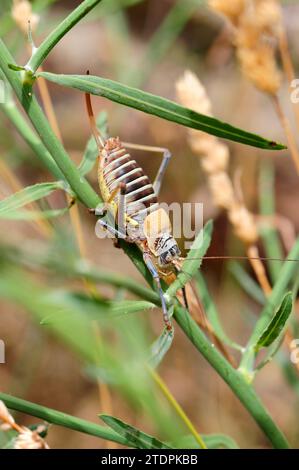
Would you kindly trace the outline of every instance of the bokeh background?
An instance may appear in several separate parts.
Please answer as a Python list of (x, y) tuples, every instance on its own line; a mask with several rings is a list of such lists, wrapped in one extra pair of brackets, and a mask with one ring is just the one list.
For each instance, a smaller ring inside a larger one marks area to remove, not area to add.
[[(175, 100), (175, 83), (187, 68), (195, 72), (205, 86), (212, 102), (214, 115), (224, 121), (274, 140), (285, 142), (285, 136), (269, 99), (253, 87), (244, 77), (238, 67), (229, 29), (223, 20), (209, 9), (203, 1), (143, 0), (105, 1), (64, 37), (51, 53), (43, 68), (56, 73), (84, 74), (88, 68), (92, 74), (113, 79)], [(85, 372), (82, 362), (74, 352), (37, 322), (28, 310), (4, 299), (0, 299), (0, 336), (6, 343), (6, 363), (0, 365), (0, 386), (2, 391), (96, 422), (98, 412), (104, 411), (96, 382)], [(161, 200), (167, 202), (202, 201), (205, 221), (213, 217), (215, 225), (210, 255), (242, 255), (242, 246), (233, 233), (225, 215), (214, 206), (199, 162), (188, 146), (185, 128), (99, 98), (93, 98), (95, 112), (107, 111), (110, 133), (127, 141), (167, 147), (174, 153), (161, 192)], [(268, 443), (252, 419), (218, 376), (199, 355), (177, 327), (174, 343), (159, 371), (172, 392), (201, 433), (225, 433), (234, 438), (241, 447), (268, 447)], [(275, 178), (276, 212), (285, 218), (285, 224), (294, 231), (298, 230), (298, 179), (288, 152), (269, 152), (229, 142), (231, 155), (230, 174), (241, 171), (241, 182), (246, 204), (253, 212), (259, 212), (259, 177), (261, 168), (268, 164)], [(252, 325), (261, 310), (261, 306), (247, 295), (233, 276), (229, 261), (204, 261), (202, 269), (227, 333), (241, 344), (245, 344)], [(298, 372), (291, 370), (287, 351), (261, 371), (256, 383), (256, 389), (276, 420), (296, 448), (299, 443), (298, 408)], [(74, 162), (79, 164), (90, 133), (82, 93), (50, 84), (49, 88), (64, 144)], [(23, 186), (49, 180), (50, 176), (2, 113), (0, 127), (0, 157), (11, 169)], [(87, 251), (87, 258), (95, 265), (144, 282), (128, 258), (107, 240), (98, 240), (94, 233), (94, 222), (84, 207), (79, 207)], [(8, 245), (34, 253), (48, 244), (53, 247), (53, 240), (46, 239), (32, 224), (20, 221), (1, 221), (1, 251), (4, 257)], [(37, 44), (79, 1), (32, 1), (39, 11), (40, 23), (34, 34)], [(0, 7), (0, 31), (19, 63), (24, 63), (28, 57), (26, 41), (9, 17), (10, 1), (2, 0)], [(74, 448), (103, 447), (108, 444), (95, 438), (54, 426), (50, 428), (47, 441), (51, 447)], [(124, 396), (111, 387), (112, 414), (144, 430), (155, 432), (155, 428), (149, 417), (135, 409)], [(294, 66), (298, 66), (298, 25), (299, 3), (283, 2), (283, 13)], [(74, 283), (52, 270), (50, 274), (22, 268), (24, 286), (33, 279), (50, 287), (81, 286), (80, 280)], [(76, 252), (74, 234), (67, 216), (50, 223), (68, 246), (64, 249)], [(159, 157), (140, 152), (137, 158), (150, 177), (154, 176), (159, 164)], [(156, 336), (161, 330), (161, 312), (157, 309), (147, 313), (152, 331)], [(280, 93), (281, 103), (294, 126), (287, 85), (283, 84)], [(1, 198), (14, 192), (11, 182), (2, 171), (0, 177)], [(52, 207), (63, 206), (63, 197), (56, 193), (49, 199)], [(118, 294), (113, 289), (100, 285), (101, 294), (112, 297)], [(17, 414), (18, 422), (32, 424), (33, 418)], [(95, 168), (88, 178), (97, 189)], [(254, 277), (249, 265), (243, 262), (247, 272)]]

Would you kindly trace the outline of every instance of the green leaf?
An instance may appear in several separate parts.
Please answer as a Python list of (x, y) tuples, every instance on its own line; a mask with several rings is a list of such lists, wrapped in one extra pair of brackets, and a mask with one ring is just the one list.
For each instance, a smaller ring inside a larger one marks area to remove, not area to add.
[(285, 146), (272, 141), (267, 140), (259, 136), (237, 128), (211, 117), (197, 113), (194, 111), (162, 97), (134, 88), (122, 84), (111, 80), (89, 75), (59, 75), (47, 72), (40, 72), (38, 75), (43, 77), (48, 80), (63, 86), (72, 87), (81, 91), (104, 97), (110, 100), (118, 103), (167, 120), (172, 121), (185, 126), (203, 131), (216, 136), (257, 147), (272, 150), (279, 150), (285, 148)]
[(173, 341), (174, 335), (166, 330), (166, 328), (165, 327), (161, 335), (154, 342), (151, 347), (151, 350), (149, 360), (149, 364), (152, 368), (156, 368), (162, 361), (164, 357), (170, 348)]
[(55, 311), (42, 319), (41, 324), (48, 326), (63, 322), (71, 323), (73, 312), (81, 312), (90, 320), (98, 320), (100, 319), (109, 321), (109, 318), (114, 317), (123, 317), (126, 315), (143, 311), (147, 309), (156, 308), (156, 305), (147, 301), (129, 300), (117, 301), (106, 301), (93, 298), (83, 293), (73, 293), (63, 290), (49, 292), (46, 299), (48, 301), (57, 303), (60, 307)]
[(292, 311), (292, 292), (288, 292), (284, 297), (282, 302), (280, 306), (269, 324), (263, 332), (257, 342), (254, 349), (258, 352), (261, 348), (270, 346), (281, 334)]
[(43, 219), (49, 219), (59, 217), (65, 214), (69, 211), (69, 207), (65, 207), (65, 208), (54, 210), (39, 211), (29, 210), (19, 210), (6, 212), (3, 214), (0, 213), (0, 219), (12, 220), (16, 220), (33, 221)]
[(167, 290), (166, 294), (171, 298), (175, 296), (176, 292), (183, 287), (189, 282), (190, 282), (201, 265), (203, 256), (205, 255), (210, 245), (213, 227), (213, 222), (209, 220), (196, 238), (182, 266), (181, 271), (174, 282), (170, 286)]
[(55, 190), (60, 189), (65, 189), (64, 183), (60, 182), (53, 182), (49, 183), (42, 183), (27, 187), (0, 201), (0, 218), (5, 218), (10, 212), (20, 208), (30, 203), (40, 199), (49, 195)]
[(152, 436), (143, 432), (132, 426), (114, 417), (109, 415), (101, 414), (100, 417), (108, 426), (129, 442), (129, 446), (136, 448), (145, 449), (172, 449), (168, 445), (159, 440)]
[(8, 64), (8, 66), (11, 70), (16, 71), (23, 71), (26, 69), (22, 66), (20, 66), (13, 64)]
[(266, 355), (260, 363), (256, 366), (255, 371), (256, 372), (260, 370), (264, 367), (269, 363), (270, 363), (279, 350), (282, 344), (284, 339), (283, 335), (282, 335), (276, 339), (270, 346), (268, 350)]
[[(84, 176), (89, 173), (92, 169), (95, 163), (99, 153), (97, 147), (94, 137), (91, 137), (88, 141), (84, 154), (83, 158), (78, 168), (81, 175)], [(97, 120), (97, 126), (103, 138), (107, 138), (108, 134), (107, 123), (107, 113), (104, 111), (98, 115)]]
[(262, 305), (264, 305), (266, 301), (266, 297), (263, 291), (260, 287), (258, 283), (251, 277), (240, 263), (234, 261), (230, 261), (228, 265), (228, 269), (232, 274), (237, 283), (242, 287), (247, 294), (257, 302)]
[(147, 301), (129, 300), (124, 300), (120, 301), (111, 301), (107, 303), (108, 307), (108, 314), (117, 317), (139, 312), (150, 309), (157, 308), (155, 304)]
[[(231, 437), (224, 434), (212, 434), (208, 435), (201, 435), (208, 449), (238, 449), (239, 447), (235, 441)], [(192, 435), (182, 437), (179, 441), (175, 442), (175, 447), (183, 449), (198, 449), (199, 447), (198, 443)]]
[(63, 412), (30, 402), (4, 393), (0, 393), (0, 399), (5, 403), (7, 407), (38, 418), (50, 423), (90, 435), (111, 441), (117, 442), (123, 445), (128, 445), (127, 440), (108, 428), (67, 414)]

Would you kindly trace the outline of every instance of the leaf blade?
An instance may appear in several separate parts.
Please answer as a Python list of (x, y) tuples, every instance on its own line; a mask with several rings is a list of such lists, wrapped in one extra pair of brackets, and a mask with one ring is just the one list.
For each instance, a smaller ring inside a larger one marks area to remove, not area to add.
[(292, 301), (292, 292), (288, 292), (284, 297), (280, 306), (268, 325), (264, 330), (256, 343), (254, 350), (258, 352), (261, 348), (270, 346), (281, 334), (292, 311), (293, 302)]
[(29, 186), (11, 195), (0, 201), (0, 217), (2, 217), (6, 214), (10, 212), (20, 208), (30, 203), (40, 199), (49, 195), (55, 190), (60, 189), (64, 189), (64, 186), (62, 182), (53, 182), (49, 183), (41, 183)]
[(118, 103), (159, 117), (164, 119), (220, 137), (253, 146), (270, 150), (282, 150), (285, 146), (263, 138), (255, 134), (237, 128), (219, 120), (208, 116), (197, 113), (174, 102), (156, 95), (133, 88), (111, 80), (89, 75), (60, 75), (47, 72), (41, 72), (37, 75), (57, 84), (77, 89), (81, 91), (104, 97), (110, 100)]
[(119, 419), (109, 415), (103, 414), (98, 415), (110, 428), (128, 441), (132, 447), (143, 449), (171, 449), (171, 447), (154, 437), (141, 431), (134, 427), (124, 422)]

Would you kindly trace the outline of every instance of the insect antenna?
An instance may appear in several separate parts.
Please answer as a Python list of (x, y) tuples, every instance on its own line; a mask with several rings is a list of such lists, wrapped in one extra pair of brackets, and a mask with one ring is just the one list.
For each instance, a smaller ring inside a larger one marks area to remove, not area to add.
[(218, 260), (256, 260), (267, 261), (294, 262), (299, 262), (299, 257), (298, 259), (286, 258), (281, 258), (261, 257), (241, 256), (236, 256), (222, 255), (218, 256), (213, 256), (193, 257), (188, 257), (188, 260)]
[[(85, 93), (85, 98), (87, 111), (89, 118), (90, 126), (91, 130), (96, 142), (97, 146), (100, 152), (103, 149), (104, 145), (104, 139), (101, 134), (97, 127), (96, 122), (93, 111), (90, 95), (89, 93)], [(89, 75), (89, 71), (87, 71), (87, 75)]]

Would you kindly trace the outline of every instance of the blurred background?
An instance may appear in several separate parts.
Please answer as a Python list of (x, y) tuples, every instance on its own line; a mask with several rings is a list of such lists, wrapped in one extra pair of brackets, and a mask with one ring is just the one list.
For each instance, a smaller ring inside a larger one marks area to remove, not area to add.
[[(93, 74), (116, 80), (175, 100), (175, 84), (187, 68), (195, 72), (206, 88), (216, 117), (231, 124), (280, 142), (287, 141), (269, 98), (255, 89), (243, 76), (237, 63), (229, 26), (202, 1), (146, 0), (107, 0), (96, 8), (61, 40), (43, 65), (45, 70), (57, 73), (84, 74), (88, 69)], [(6, 344), (6, 363), (0, 365), (0, 386), (2, 391), (96, 422), (99, 412), (108, 412), (146, 431), (157, 433), (156, 420), (149, 417), (149, 411), (135, 405), (130, 393), (112, 385), (100, 393), (95, 379), (76, 349), (40, 322), (41, 318), (23, 295), (34, 296), (37, 288), (58, 292), (62, 289), (83, 290), (85, 284), (79, 279), (71, 279), (56, 267), (37, 269), (32, 260), (44, 256), (51, 260), (66, 258), (75, 259), (79, 256), (74, 232), (68, 214), (60, 218), (47, 221), (40, 227), (31, 222), (2, 220), (0, 236), (1, 263), (8, 267), (2, 269), (0, 288), (0, 336)], [(205, 220), (214, 219), (214, 233), (209, 255), (244, 255), (241, 242), (237, 240), (225, 215), (213, 203), (205, 176), (196, 157), (188, 146), (186, 129), (177, 125), (94, 96), (93, 103), (96, 114), (103, 110), (107, 112), (110, 133), (130, 142), (167, 147), (174, 153), (161, 190), (161, 201), (171, 202), (203, 201)], [(203, 360), (177, 326), (175, 339), (159, 370), (168, 387), (201, 433), (226, 433), (242, 447), (269, 447), (266, 439), (243, 407), (209, 365)], [(246, 206), (255, 213), (259, 212), (262, 192), (266, 190), (260, 183), (262, 171), (273, 181), (276, 213), (282, 216), (289, 233), (297, 232), (299, 227), (298, 204), (299, 191), (298, 179), (288, 151), (268, 152), (228, 141), (230, 152), (230, 173), (232, 177), (239, 171)], [(203, 264), (202, 270), (226, 331), (236, 341), (243, 346), (261, 309), (259, 302), (248, 295), (234, 275), (236, 263), (206, 260)], [(256, 389), (276, 420), (295, 448), (299, 446), (298, 405), (299, 377), (289, 360), (288, 351), (284, 351), (257, 376)], [(51, 180), (51, 176), (1, 112), (0, 131), (0, 161), (6, 163), (0, 172), (0, 187), (1, 199), (16, 191), (19, 183), (23, 186)], [(80, 163), (90, 132), (82, 93), (48, 84), (64, 145), (76, 164)], [(96, 267), (144, 282), (130, 260), (108, 240), (97, 240), (94, 231), (94, 221), (81, 205), (79, 209), (87, 258)], [(80, 2), (69, 0), (31, 2), (40, 18), (33, 37), (37, 44)], [(0, 33), (19, 63), (24, 64), (28, 58), (27, 40), (11, 18), (12, 1), (2, 0), (0, 7)], [(48, 440), (50, 447), (74, 448), (105, 447), (107, 443), (83, 434), (54, 426), (49, 429)], [(298, 26), (299, 2), (283, 2), (283, 16), (294, 66), (298, 67)], [(161, 312), (156, 309), (142, 313), (143, 324), (136, 327), (150, 331), (150, 338), (155, 338), (161, 332)], [(141, 152), (136, 157), (150, 178), (154, 177), (161, 158)], [(98, 288), (101, 296), (115, 299), (132, 298), (122, 291), (100, 284)], [(285, 112), (294, 126), (287, 85), (283, 83), (279, 94)], [(64, 197), (59, 192), (52, 194), (47, 203), (54, 208), (65, 206)], [(237, 263), (253, 280), (254, 276), (248, 263)], [(32, 423), (35, 419), (19, 414), (18, 421), (25, 424)], [(87, 177), (97, 189), (96, 168)], [(161, 398), (161, 406), (176, 424), (167, 404)], [(7, 166), (18, 180), (12, 180), (5, 170)], [(19, 251), (26, 253), (23, 261)], [(15, 288), (12, 295), (6, 293)]]

